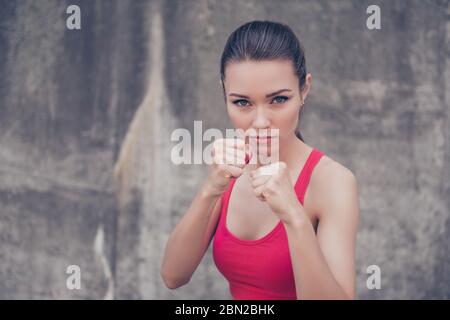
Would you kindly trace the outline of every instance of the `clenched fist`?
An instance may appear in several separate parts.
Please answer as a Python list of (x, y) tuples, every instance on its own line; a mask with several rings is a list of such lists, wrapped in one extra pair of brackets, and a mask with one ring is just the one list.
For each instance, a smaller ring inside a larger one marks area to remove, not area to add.
[(262, 201), (266, 202), (274, 213), (278, 215), (281, 220), (286, 223), (292, 223), (292, 214), (298, 210), (301, 206), (294, 189), (288, 170), (287, 165), (283, 162), (278, 162), (267, 166), (262, 166), (257, 169), (250, 172), (251, 182), (255, 196)]
[(250, 151), (246, 150), (245, 141), (241, 139), (218, 139), (213, 144), (211, 151), (213, 160), (209, 170), (206, 184), (209, 191), (214, 195), (220, 195), (227, 189), (228, 185), (232, 178), (237, 178), (243, 174), (246, 163), (251, 156)]

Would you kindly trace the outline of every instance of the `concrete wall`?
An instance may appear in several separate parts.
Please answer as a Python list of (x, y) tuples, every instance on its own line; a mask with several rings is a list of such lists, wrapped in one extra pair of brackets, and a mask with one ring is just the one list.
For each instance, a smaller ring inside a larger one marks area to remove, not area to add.
[[(241, 24), (254, 19), (267, 19), (285, 22), (293, 28), (305, 46), (307, 66), (313, 75), (313, 88), (301, 122), (302, 132), (308, 142), (353, 170), (359, 180), (361, 213), (357, 253), (357, 289), (359, 299), (450, 298), (450, 266), (448, 245), (450, 238), (450, 130), (449, 1), (314, 1), (227, 1), (49, 0), (0, 1), (0, 299), (7, 299), (177, 299), (181, 298), (208, 299), (229, 298), (226, 282), (214, 266), (209, 250), (189, 284), (175, 291), (166, 290), (159, 276), (159, 267), (165, 243), (170, 232), (189, 205), (205, 173), (205, 167), (198, 165), (175, 166), (170, 161), (171, 133), (176, 127), (193, 130), (194, 120), (203, 120), (203, 129), (230, 127), (218, 81), (219, 58), (228, 35)], [(70, 3), (81, 6), (82, 30), (66, 30), (66, 8)], [(382, 290), (366, 289), (366, 267), (373, 264), (379, 265), (382, 272)], [(380, 4), (382, 30), (366, 29), (366, 7), (371, 4)], [(81, 290), (67, 290), (66, 285), (66, 267), (73, 264), (81, 267)]]

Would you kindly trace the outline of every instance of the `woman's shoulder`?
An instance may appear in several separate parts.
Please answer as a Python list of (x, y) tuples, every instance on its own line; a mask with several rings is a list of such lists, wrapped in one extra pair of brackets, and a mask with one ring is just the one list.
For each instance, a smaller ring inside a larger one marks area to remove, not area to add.
[(355, 174), (348, 168), (329, 156), (324, 154), (319, 161), (313, 171), (310, 182), (310, 187), (317, 206), (321, 208), (335, 206), (344, 201), (350, 201), (350, 198), (357, 196), (357, 182)]
[(347, 181), (352, 180), (356, 178), (353, 172), (348, 168), (334, 159), (324, 153), (320, 160), (314, 169), (313, 173), (314, 179), (311, 179), (323, 184), (328, 184), (335, 180), (343, 182), (341, 180)]

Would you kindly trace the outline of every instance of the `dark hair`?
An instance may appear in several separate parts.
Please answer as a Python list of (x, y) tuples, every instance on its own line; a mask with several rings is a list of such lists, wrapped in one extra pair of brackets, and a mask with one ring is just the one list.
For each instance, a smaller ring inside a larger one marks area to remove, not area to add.
[[(251, 21), (241, 26), (230, 35), (227, 41), (222, 54), (220, 65), (220, 74), (224, 96), (226, 101), (224, 82), (225, 76), (225, 69), (228, 63), (235, 61), (255, 60), (255, 61), (279, 59), (292, 61), (295, 72), (299, 80), (300, 91), (302, 91), (304, 86), (307, 72), (305, 62), (305, 54), (302, 45), (290, 27), (282, 23), (267, 21)], [(295, 134), (299, 139), (304, 140), (297, 126)], [(303, 108), (300, 109), (300, 116)]]

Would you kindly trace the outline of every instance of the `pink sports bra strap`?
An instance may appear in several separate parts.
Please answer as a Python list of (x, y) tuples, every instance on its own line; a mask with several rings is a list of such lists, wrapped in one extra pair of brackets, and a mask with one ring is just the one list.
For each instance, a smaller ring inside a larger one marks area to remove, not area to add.
[(316, 165), (324, 154), (318, 149), (313, 149), (310, 154), (306, 162), (296, 183), (295, 187), (295, 191), (301, 203), (303, 204), (305, 194), (313, 171)]

